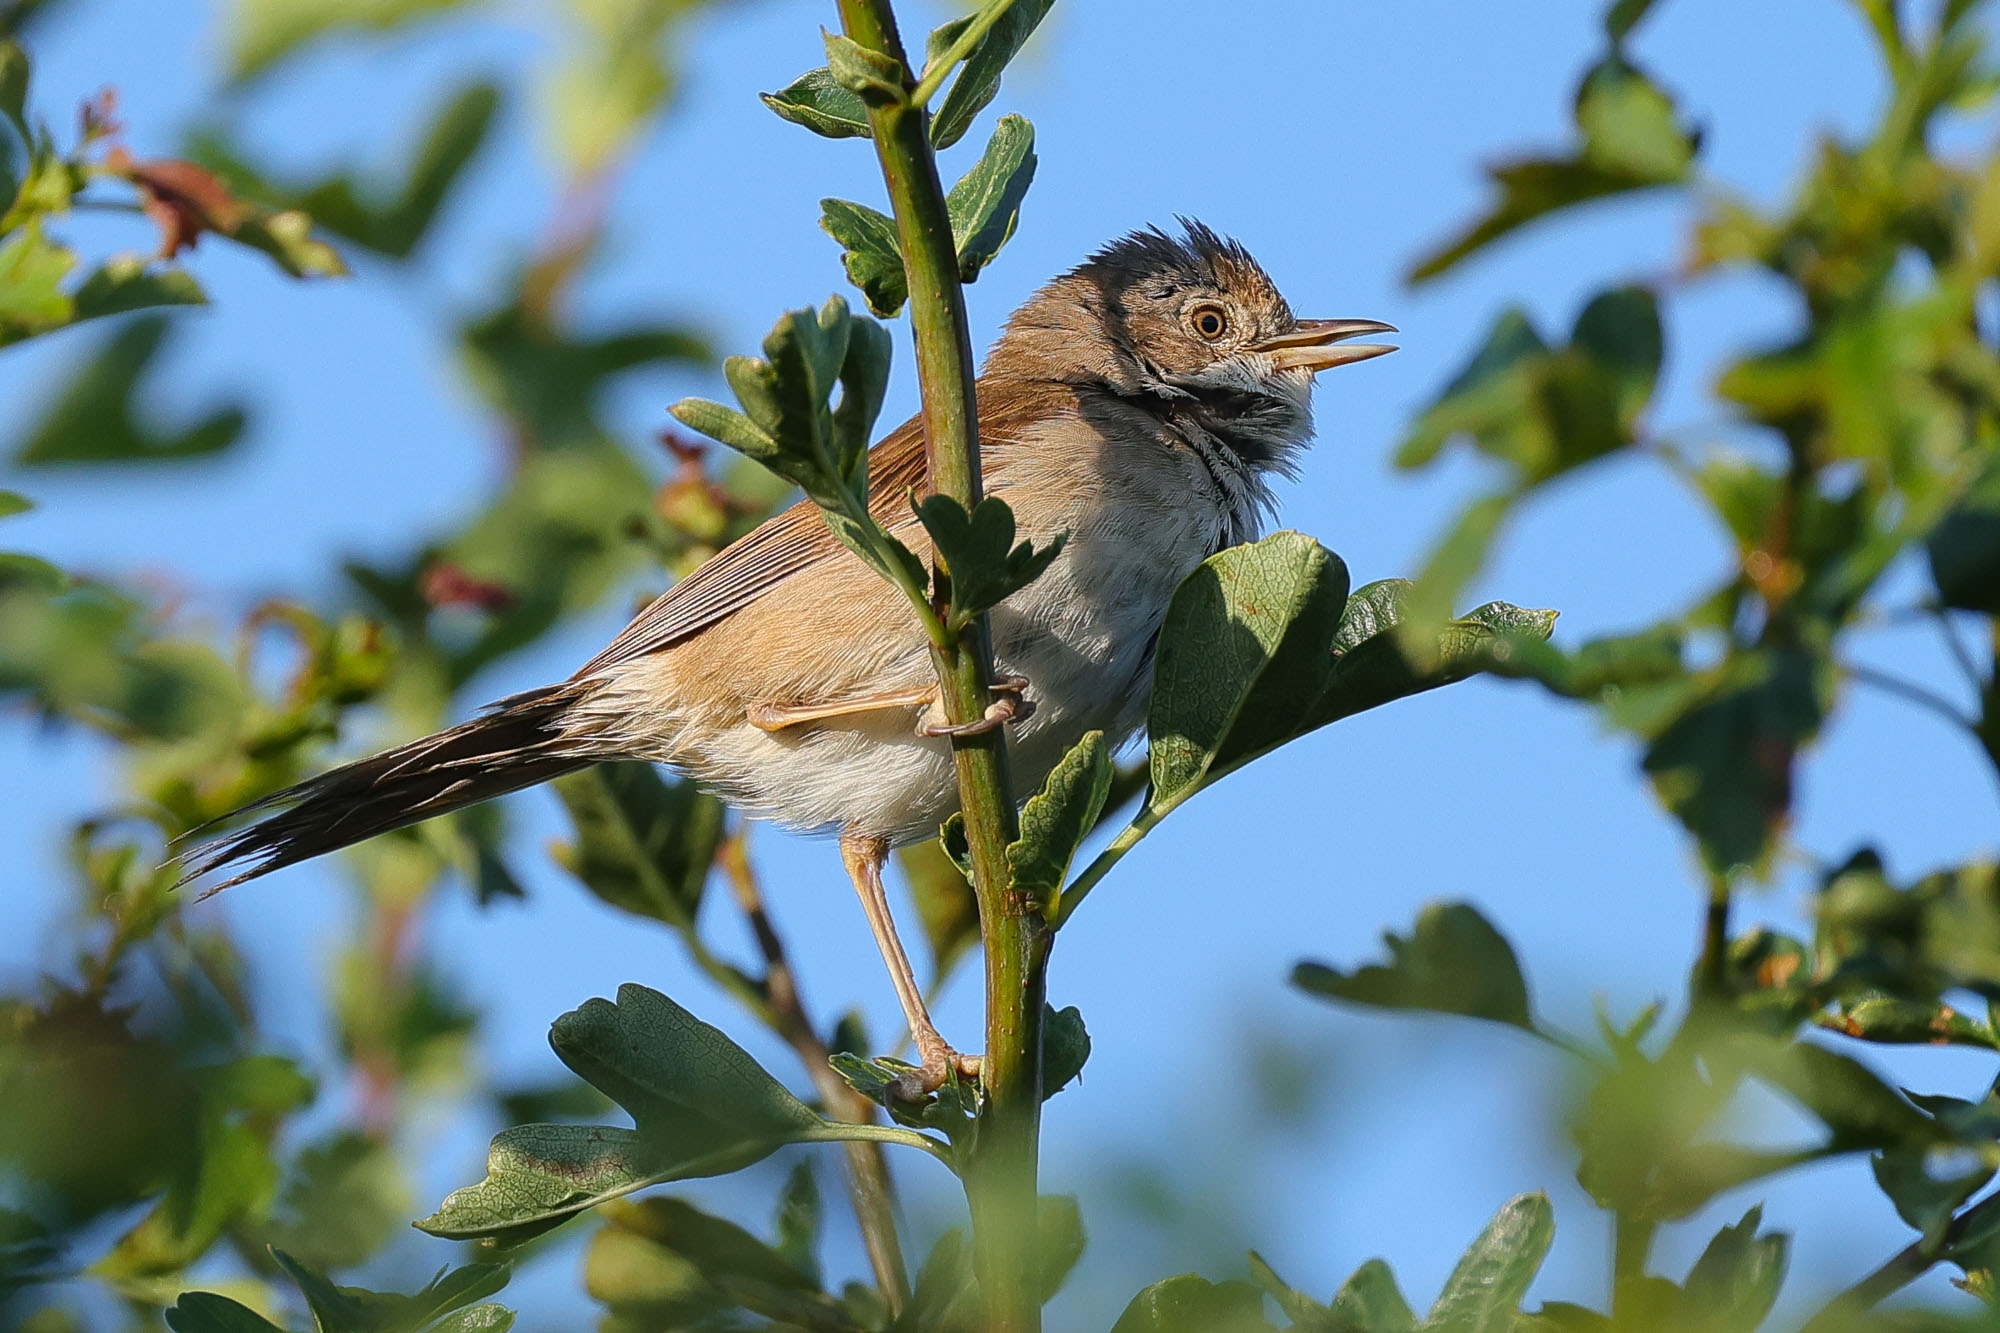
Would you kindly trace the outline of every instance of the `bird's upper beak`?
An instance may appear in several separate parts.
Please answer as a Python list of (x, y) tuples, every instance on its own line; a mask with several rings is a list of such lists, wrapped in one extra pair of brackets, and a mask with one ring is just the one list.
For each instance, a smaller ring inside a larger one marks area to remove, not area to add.
[(1395, 347), (1381, 344), (1345, 343), (1346, 339), (1369, 334), (1396, 333), (1398, 329), (1386, 323), (1365, 319), (1300, 319), (1290, 331), (1258, 342), (1253, 350), (1269, 354), (1278, 369), (1303, 368), (1313, 372), (1368, 359), (1394, 351)]

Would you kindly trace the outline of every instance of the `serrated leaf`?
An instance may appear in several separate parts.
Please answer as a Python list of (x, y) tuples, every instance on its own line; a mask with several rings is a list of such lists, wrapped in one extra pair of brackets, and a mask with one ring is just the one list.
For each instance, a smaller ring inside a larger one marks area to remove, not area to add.
[(954, 238), (961, 282), (969, 283), (995, 258), (1017, 226), (1021, 204), (1032, 181), (1037, 163), (1032, 125), (1022, 117), (1010, 114), (1000, 119), (979, 162), (952, 187), (946, 201)]
[(632, 761), (597, 765), (556, 780), (553, 785), (570, 816), (577, 839), (559, 852), (558, 859), (599, 898), (624, 910), (686, 929), (693, 928), (708, 875), (724, 833), (726, 808), (687, 779), (666, 781), (652, 764)]
[(1293, 970), (1292, 983), (1311, 993), (1367, 1005), (1466, 1015), (1534, 1031), (1527, 988), (1512, 947), (1473, 906), (1461, 902), (1426, 907), (1408, 939), (1386, 932), (1390, 961), (1386, 966), (1368, 965), (1347, 974), (1320, 963), (1302, 963)]
[(997, 93), (1003, 72), (1050, 10), (1054, 0), (1016, 0), (1008, 11), (1002, 15), (972, 49), (931, 122), (930, 134), (934, 147), (941, 151), (956, 143)]
[(1075, 744), (1050, 773), (1041, 790), (1022, 807), (1019, 839), (1006, 848), (1011, 890), (1017, 900), (1038, 903), (1045, 915), (1053, 911), (1070, 864), (1084, 837), (1094, 829), (1110, 792), (1113, 770), (1102, 732), (1091, 731)]
[(1044, 1003), (1042, 1058), (1042, 1091), (1044, 1100), (1054, 1095), (1080, 1075), (1091, 1051), (1091, 1043), (1080, 1012), (1074, 1005), (1058, 1011)]
[(908, 296), (907, 280), (894, 221), (880, 211), (842, 199), (822, 199), (821, 228), (844, 247), (843, 266), (851, 282), (864, 293), (872, 313), (883, 318), (894, 318)]
[(1694, 1263), (1680, 1292), (1672, 1327), (1694, 1333), (1754, 1333), (1773, 1309), (1785, 1271), (1789, 1240), (1783, 1233), (1760, 1235), (1761, 1205), (1752, 1207), (1736, 1224), (1723, 1226)]
[[(272, 1257), (299, 1288), (313, 1314), (320, 1333), (417, 1333), (437, 1320), (505, 1287), (510, 1269), (505, 1263), (477, 1263), (440, 1271), (422, 1290), (412, 1295), (378, 1292), (363, 1288), (336, 1285), (324, 1275), (284, 1251), (273, 1248)], [(485, 1329), (506, 1327), (505, 1323), (493, 1323), (495, 1307), (487, 1307), (489, 1313), (468, 1327)]]
[(1404, 1298), (1388, 1265), (1380, 1259), (1370, 1259), (1359, 1267), (1347, 1280), (1336, 1294), (1331, 1307), (1337, 1320), (1343, 1318), (1367, 1333), (1409, 1333), (1417, 1327), (1416, 1317)]
[(865, 105), (856, 94), (841, 86), (826, 66), (805, 73), (778, 93), (760, 94), (760, 99), (779, 116), (829, 138), (872, 137), (872, 131), (867, 121)]
[(1058, 556), (1067, 538), (1063, 533), (1037, 548), (1027, 539), (1015, 544), (1016, 524), (1012, 509), (998, 496), (987, 496), (969, 513), (955, 497), (934, 493), (918, 503), (915, 510), (950, 578), (947, 624), (954, 629), (962, 628), (1038, 578)]
[(1509, 1202), (1463, 1255), (1445, 1283), (1424, 1324), (1425, 1333), (1508, 1333), (1515, 1319), (1521, 1300), (1547, 1254), (1554, 1232), (1552, 1209), (1544, 1195), (1523, 1195)]

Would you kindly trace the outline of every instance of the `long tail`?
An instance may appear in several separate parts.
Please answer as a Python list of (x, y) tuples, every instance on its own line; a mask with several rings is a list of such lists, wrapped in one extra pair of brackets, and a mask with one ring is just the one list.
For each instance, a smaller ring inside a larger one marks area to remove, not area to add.
[(593, 752), (589, 740), (564, 731), (560, 720), (579, 695), (577, 684), (541, 688), (504, 699), (475, 719), (420, 740), (334, 769), (274, 794), (224, 818), (285, 806), (248, 827), (195, 847), (181, 857), (181, 885), (219, 869), (236, 868), (239, 873), (206, 891), (211, 894), (274, 870), (573, 771), (607, 756)]

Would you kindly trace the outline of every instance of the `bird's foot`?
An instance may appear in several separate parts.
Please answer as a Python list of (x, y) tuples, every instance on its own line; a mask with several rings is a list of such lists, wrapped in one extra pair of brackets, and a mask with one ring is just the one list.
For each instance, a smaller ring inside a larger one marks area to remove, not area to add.
[(936, 705), (921, 718), (917, 728), (918, 734), (927, 737), (955, 737), (981, 734), (1005, 725), (1025, 720), (1033, 714), (1033, 704), (1024, 697), (1029, 681), (1023, 676), (1012, 675), (995, 679), (989, 687), (994, 697), (980, 718), (956, 724), (936, 719), (931, 714), (937, 711)]
[(918, 1046), (922, 1061), (921, 1066), (900, 1076), (889, 1089), (892, 1096), (902, 1102), (913, 1104), (920, 1103), (944, 1086), (954, 1074), (974, 1080), (979, 1078), (982, 1067), (981, 1057), (961, 1054), (945, 1043), (941, 1037), (933, 1033), (918, 1035)]

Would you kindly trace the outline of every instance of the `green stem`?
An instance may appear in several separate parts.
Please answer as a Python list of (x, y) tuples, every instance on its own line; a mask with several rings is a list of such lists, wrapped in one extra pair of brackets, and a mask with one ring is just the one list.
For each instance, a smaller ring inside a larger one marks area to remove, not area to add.
[[(1035, 1234), (1041, 1094), (1041, 1025), (1050, 932), (1034, 905), (1013, 903), (1004, 849), (1019, 835), (1003, 730), (953, 738), (953, 752), (985, 948), (987, 1017), (978, 1139), (964, 1173), (987, 1328), (995, 1333), (1038, 1333), (1040, 1329), (1040, 1285)], [(982, 492), (971, 344), (952, 232), (922, 104), (905, 99), (867, 112), (904, 258), (920, 387), (930, 488), (973, 509)], [(957, 639), (932, 649), (948, 721), (961, 724), (981, 717), (991, 698), (991, 650), (983, 618)], [(837, 0), (845, 36), (910, 68), (889, 0)]]
[(1122, 858), (1160, 822), (1166, 812), (1147, 805), (1093, 860), (1061, 894), (1052, 925), (1052, 930), (1060, 930), (1088, 894)]
[(1614, 1323), (1630, 1314), (1634, 1291), (1644, 1275), (1656, 1227), (1654, 1222), (1635, 1218), (1621, 1213), (1615, 1218), (1612, 1304)]
[(937, 93), (952, 70), (969, 55), (973, 48), (1012, 6), (1015, 0), (994, 0), (986, 9), (976, 16), (956, 41), (935, 61), (928, 65), (922, 77), (909, 94), (912, 103), (922, 108)]
[(1921, 1237), (1834, 1298), (1802, 1326), (1801, 1333), (1828, 1333), (1852, 1327), (1861, 1315), (1918, 1278), (1949, 1253), (1954, 1244), (2000, 1211), (2000, 1195), (1991, 1195), (1958, 1214), (1935, 1244), (1927, 1244)]

